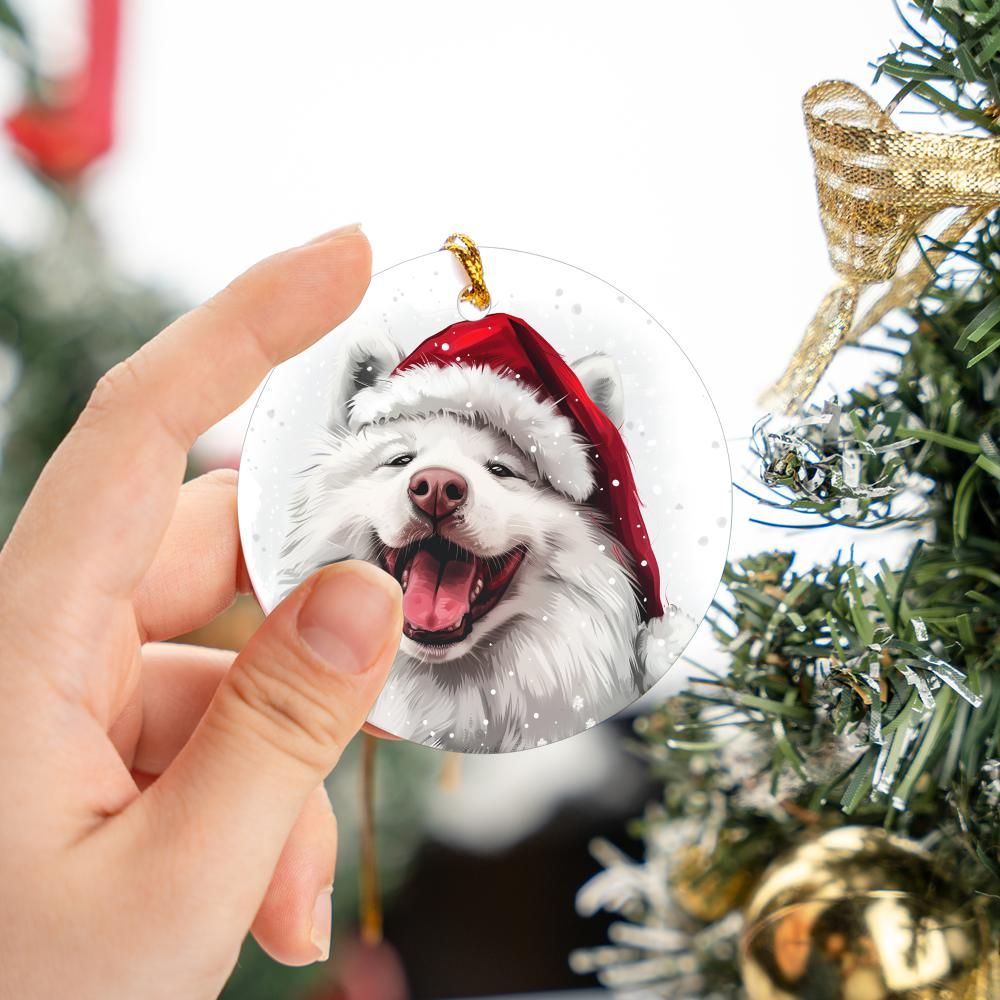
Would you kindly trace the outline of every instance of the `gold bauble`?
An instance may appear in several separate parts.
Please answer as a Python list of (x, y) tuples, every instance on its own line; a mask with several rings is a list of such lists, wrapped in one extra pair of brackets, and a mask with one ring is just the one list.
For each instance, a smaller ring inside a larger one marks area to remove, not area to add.
[(995, 957), (984, 924), (973, 911), (969, 894), (935, 873), (930, 856), (915, 843), (874, 828), (850, 827), (831, 831), (787, 854), (768, 869), (748, 903), (741, 952), (744, 983), (749, 1000), (997, 1000)]

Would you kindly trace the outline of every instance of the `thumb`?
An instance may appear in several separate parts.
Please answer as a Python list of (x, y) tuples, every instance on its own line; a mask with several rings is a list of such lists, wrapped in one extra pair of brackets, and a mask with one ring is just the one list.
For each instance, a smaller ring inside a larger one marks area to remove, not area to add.
[(221, 683), (197, 730), (166, 772), (143, 796), (152, 834), (171, 854), (174, 873), (190, 873), (200, 892), (216, 890), (215, 899), (226, 899), (230, 914), (248, 926), (263, 897), (283, 847), (309, 795), (336, 764), (344, 748), (361, 727), (386, 678), (398, 646), (402, 623), (400, 588), (392, 577), (366, 562), (342, 562), (319, 571), (287, 597), (256, 632)]

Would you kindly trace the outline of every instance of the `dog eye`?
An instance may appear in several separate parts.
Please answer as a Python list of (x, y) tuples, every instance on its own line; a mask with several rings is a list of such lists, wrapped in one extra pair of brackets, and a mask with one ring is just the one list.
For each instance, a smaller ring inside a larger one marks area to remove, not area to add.
[(386, 466), (393, 467), (401, 467), (410, 464), (413, 460), (414, 456), (411, 454), (401, 454), (384, 463)]
[(489, 464), (487, 467), (488, 472), (499, 478), (512, 478), (517, 477), (515, 473), (503, 464), (494, 462)]

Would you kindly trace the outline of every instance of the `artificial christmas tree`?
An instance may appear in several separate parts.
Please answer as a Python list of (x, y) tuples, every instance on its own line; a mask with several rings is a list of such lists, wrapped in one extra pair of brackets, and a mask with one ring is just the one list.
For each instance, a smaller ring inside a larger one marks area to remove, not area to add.
[[(770, 551), (729, 566), (713, 615), (714, 633), (728, 655), (729, 672), (705, 678), (638, 721), (636, 728), (664, 794), (637, 825), (646, 857), (637, 863), (602, 843), (595, 850), (607, 868), (580, 892), (580, 911), (610, 910), (622, 914), (608, 948), (574, 955), (574, 964), (628, 996), (686, 998), (870, 997), (874, 1000), (1000, 997), (1000, 856), (1000, 301), (1000, 231), (994, 194), (1000, 167), (1000, 10), (977, 0), (911, 4), (907, 41), (878, 62), (878, 72), (901, 81), (899, 100), (920, 98), (978, 134), (971, 167), (940, 141), (909, 133), (905, 144), (865, 99), (833, 129), (815, 124), (815, 90), (806, 104), (831, 255), (843, 281), (824, 301), (801, 352), (777, 388), (793, 409), (786, 426), (764, 425), (755, 436), (772, 507), (817, 515), (833, 531), (911, 525), (915, 541), (903, 565), (861, 566), (845, 555), (829, 565), (793, 568), (793, 554)], [(897, 850), (919, 859), (924, 878), (901, 887), (890, 872), (868, 867), (865, 900), (843, 879), (853, 921), (823, 924), (830, 900), (806, 897), (829, 877), (803, 881), (800, 851), (829, 832), (861, 825), (855, 849), (841, 842), (835, 860), (855, 872), (870, 838), (892, 833)], [(885, 313), (890, 364), (867, 386), (821, 406), (802, 401), (834, 352)], [(850, 266), (881, 239), (898, 241), (882, 281), (896, 275), (901, 233), (920, 247), (914, 270), (897, 276), (875, 310), (856, 320), (857, 298), (874, 273)], [(761, 966), (757, 914), (783, 904), (807, 904), (807, 919), (769, 928), (771, 953)], [(962, 194), (943, 204), (966, 208), (930, 237), (920, 238), (942, 187), (961, 173)], [(877, 907), (903, 889), (918, 896), (907, 920)], [(947, 912), (935, 911), (927, 885), (950, 885)], [(881, 959), (910, 948), (910, 965), (888, 970)], [(956, 929), (946, 948), (929, 930), (932, 921)], [(777, 884), (787, 893), (762, 901), (761, 887)], [(877, 943), (895, 933), (889, 953)], [(878, 202), (891, 181), (895, 197)], [(831, 84), (840, 100), (847, 85)]]

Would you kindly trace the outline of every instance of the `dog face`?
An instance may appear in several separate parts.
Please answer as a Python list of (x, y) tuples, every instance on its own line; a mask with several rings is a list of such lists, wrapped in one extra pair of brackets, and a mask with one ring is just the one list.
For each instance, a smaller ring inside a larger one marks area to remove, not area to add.
[[(414, 660), (444, 664), (487, 649), (521, 616), (536, 615), (556, 586), (590, 586), (588, 567), (611, 562), (588, 505), (573, 502), (541, 477), (534, 461), (499, 428), (484, 424), (475, 417), (443, 412), (384, 420), (353, 432), (347, 426), (355, 395), (386, 377), (398, 361), (401, 353), (387, 341), (353, 345), (334, 403), (330, 430), (293, 520), (309, 533), (381, 565), (399, 581), (403, 590), (404, 632), (401, 651)], [(573, 365), (591, 396), (617, 423), (621, 415), (621, 383), (616, 364), (604, 355), (593, 355)], [(591, 582), (606, 584), (609, 570), (600, 568)]]
[(366, 428), (358, 434), (335, 433), (320, 464), (317, 488), (310, 489), (309, 531), (380, 565), (397, 578), (404, 591), (404, 653), (417, 659), (444, 662), (460, 658), (480, 644), (487, 645), (513, 618), (537, 611), (552, 586), (554, 572), (564, 566), (571, 580), (575, 563), (592, 562), (601, 555), (590, 520), (579, 516), (586, 507), (574, 504), (540, 480), (533, 463), (497, 431), (454, 416), (439, 415), (432, 418), (402, 418)]
[(543, 524), (559, 518), (563, 506), (538, 480), (531, 463), (499, 433), (446, 415), (428, 419), (401, 419), (364, 431), (372, 460), (352, 495), (352, 520), (368, 522), (371, 533), (369, 553), (398, 579), (404, 592), (404, 652), (421, 659), (447, 661), (458, 658), (518, 613), (518, 599), (547, 548)]

